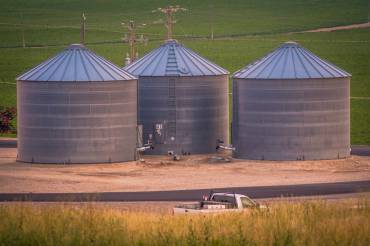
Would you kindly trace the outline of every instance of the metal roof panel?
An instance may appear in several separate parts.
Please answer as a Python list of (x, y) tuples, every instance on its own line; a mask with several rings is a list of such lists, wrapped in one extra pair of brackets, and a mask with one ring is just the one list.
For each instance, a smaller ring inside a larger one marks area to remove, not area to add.
[(167, 42), (156, 49), (150, 52), (141, 58), (123, 68), (128, 72), (137, 76), (193, 76), (216, 75), (220, 75), (229, 74), (229, 72), (195, 53), (195, 52), (185, 47), (174, 40), (168, 40)]
[(250, 64), (233, 74), (233, 78), (258, 79), (294, 79), (317, 78), (327, 78), (350, 77), (350, 74), (332, 64), (318, 57), (298, 44), (290, 41), (285, 43), (277, 49), (258, 60)]
[(49, 59), (32, 69), (17, 78), (17, 80), (24, 81), (72, 81), (70, 82), (77, 81), (117, 81), (137, 79), (137, 78), (105, 59), (97, 55), (80, 44), (72, 44), (57, 55)]

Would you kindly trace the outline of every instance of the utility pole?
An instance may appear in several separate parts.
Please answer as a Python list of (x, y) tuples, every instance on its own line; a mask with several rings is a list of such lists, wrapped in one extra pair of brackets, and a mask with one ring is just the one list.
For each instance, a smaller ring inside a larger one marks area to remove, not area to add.
[(131, 61), (130, 57), (128, 53), (126, 53), (126, 58), (124, 60), (124, 66), (126, 66), (130, 64), (131, 62)]
[(175, 22), (173, 19), (173, 13), (181, 11), (185, 11), (188, 9), (184, 8), (183, 8), (178, 5), (174, 6), (170, 6), (163, 8), (159, 8), (156, 10), (151, 11), (154, 12), (161, 12), (165, 14), (166, 18), (165, 27), (166, 25), (167, 31), (167, 40), (171, 40), (172, 39), (173, 31), (173, 25)]
[[(128, 36), (125, 34), (124, 38), (122, 38), (123, 41), (129, 44), (130, 47), (129, 62), (126, 56), (125, 61), (125, 65), (127, 65), (127, 63), (130, 63), (137, 59), (138, 55), (136, 44), (138, 42), (143, 43), (141, 42), (147, 43), (147, 39), (142, 35), (138, 40), (136, 33), (137, 26), (136, 26), (134, 21), (132, 20), (130, 20), (127, 24), (127, 25), (124, 23), (121, 24), (126, 26), (128, 30)], [(138, 27), (142, 27), (146, 25), (147, 24), (142, 24)]]
[(127, 26), (129, 33), (128, 41), (130, 48), (130, 58), (131, 62), (135, 60), (136, 58), (136, 31), (135, 24), (133, 20), (130, 20)]
[(210, 24), (211, 36), (211, 40), (214, 40), (214, 36), (213, 21), (213, 6), (211, 3), (209, 6), (209, 14)]
[(23, 14), (22, 12), (20, 13), (21, 17), (21, 25), (22, 39), (22, 47), (25, 48), (26, 46), (25, 40), (24, 27)]
[(86, 18), (84, 13), (82, 13), (81, 25), (81, 29), (80, 36), (81, 40), (80, 41), (82, 45), (85, 45), (85, 33), (86, 23), (85, 25), (86, 21)]

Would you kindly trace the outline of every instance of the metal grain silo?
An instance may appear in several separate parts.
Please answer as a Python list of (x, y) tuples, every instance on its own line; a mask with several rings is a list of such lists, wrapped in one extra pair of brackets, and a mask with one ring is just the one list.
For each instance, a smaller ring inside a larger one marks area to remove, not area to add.
[(234, 153), (235, 158), (276, 160), (305, 160), (341, 158), (350, 156), (350, 74), (323, 60), (294, 42), (287, 42), (271, 53), (233, 74), (233, 144), (236, 149)]
[(18, 160), (25, 162), (50, 163), (88, 163), (117, 162), (134, 160), (137, 140), (137, 79), (108, 61), (90, 51), (80, 44), (73, 44), (60, 53), (17, 78), (18, 135)]
[(174, 40), (169, 40), (158, 48), (152, 51), (140, 59), (126, 66), (125, 70), (139, 77), (139, 124), (143, 125), (143, 135), (144, 141), (153, 141), (155, 148), (146, 153), (151, 154), (167, 154), (169, 150), (179, 154), (184, 153), (214, 153), (218, 139), (228, 141), (228, 71), (212, 63)]

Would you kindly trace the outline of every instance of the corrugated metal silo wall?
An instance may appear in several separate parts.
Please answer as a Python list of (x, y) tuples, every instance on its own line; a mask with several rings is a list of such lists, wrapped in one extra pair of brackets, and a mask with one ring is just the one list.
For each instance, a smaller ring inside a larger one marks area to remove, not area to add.
[(283, 160), (304, 160), (344, 158), (350, 156), (350, 83), (349, 78), (339, 78), (335, 79), (313, 79), (291, 80), (255, 80), (233, 79), (233, 143), (236, 148), (233, 157), (248, 159)]
[(128, 81), (100, 82), (17, 82), (18, 126), (18, 160), (26, 162), (49, 163), (88, 163), (117, 162), (134, 160), (137, 137), (136, 133), (137, 119), (137, 80)]
[[(149, 134), (153, 134), (154, 138), (155, 149), (147, 152), (147, 154), (167, 154), (170, 150), (180, 154), (186, 152), (193, 154), (207, 153), (211, 153), (215, 152), (217, 139), (228, 141), (228, 75), (222, 75), (218, 76), (171, 77), (139, 77), (139, 123), (143, 125), (144, 141), (148, 141)], [(154, 133), (156, 124), (162, 124), (163, 129), (158, 134)]]

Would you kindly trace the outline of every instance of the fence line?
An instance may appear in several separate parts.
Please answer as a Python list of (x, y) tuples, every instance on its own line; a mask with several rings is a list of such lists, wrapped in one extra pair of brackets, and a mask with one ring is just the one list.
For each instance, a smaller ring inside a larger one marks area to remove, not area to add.
[(350, 97), (351, 99), (360, 100), (370, 100), (370, 97)]
[[(273, 42), (271, 41), (277, 42), (281, 42), (285, 39), (268, 38), (247, 38), (247, 37), (252, 35), (245, 36), (246, 38), (230, 37), (219, 37), (215, 36), (213, 40), (208, 36), (202, 36), (180, 35), (173, 35), (176, 39), (176, 37), (180, 40), (193, 40), (226, 41), (230, 40), (235, 41), (254, 41)], [(299, 42), (327, 43), (350, 44), (366, 44), (370, 43), (370, 40), (324, 40), (302, 39), (293, 39)], [(55, 43), (53, 44), (35, 44), (27, 45), (26, 48), (44, 48), (69, 45), (69, 43)], [(86, 45), (95, 45), (116, 44), (122, 44), (122, 41), (118, 40), (105, 40), (107, 41), (87, 42), (86, 41)], [(23, 48), (21, 44), (17, 45), (7, 46), (0, 46), (0, 49), (15, 48)], [(161, 41), (164, 39), (159, 37), (150, 38), (148, 42), (154, 42)], [(163, 34), (149, 34), (152, 35), (163, 36)], [(139, 35), (144, 34), (144, 35), (149, 33), (138, 33)]]

